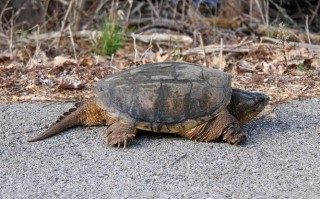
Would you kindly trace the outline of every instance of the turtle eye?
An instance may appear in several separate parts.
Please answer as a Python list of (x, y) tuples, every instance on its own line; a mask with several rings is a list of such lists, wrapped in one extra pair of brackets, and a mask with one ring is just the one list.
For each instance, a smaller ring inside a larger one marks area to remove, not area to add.
[(264, 100), (264, 98), (263, 97), (259, 97), (258, 100), (258, 102), (263, 102)]

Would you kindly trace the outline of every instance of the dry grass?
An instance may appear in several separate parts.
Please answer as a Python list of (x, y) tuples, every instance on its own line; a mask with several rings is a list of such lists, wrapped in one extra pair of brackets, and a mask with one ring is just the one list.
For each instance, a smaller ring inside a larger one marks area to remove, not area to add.
[[(34, 100), (57, 101), (77, 101), (90, 96), (96, 81), (109, 74), (117, 72), (139, 64), (172, 60), (181, 60), (199, 64), (209, 67), (215, 67), (234, 75), (233, 86), (253, 90), (260, 90), (272, 96), (274, 102), (316, 96), (320, 96), (320, 56), (320, 37), (312, 32), (320, 30), (317, 14), (320, 2), (308, 1), (304, 2), (305, 7), (297, 7), (298, 13), (292, 15), (290, 10), (284, 11), (280, 5), (267, 1), (266, 5), (260, 4), (258, 0), (251, 1), (249, 14), (242, 13), (238, 19), (228, 19), (218, 18), (218, 9), (211, 10), (204, 6), (193, 7), (186, 1), (179, 1), (179, 4), (170, 4), (166, 1), (150, 1), (89, 0), (73, 1), (58, 0), (50, 1), (41, 1), (44, 19), (40, 26), (24, 29), (18, 26), (19, 21), (17, 17), (8, 6), (4, 6), (1, 12), (0, 53), (0, 101), (5, 102)], [(131, 37), (125, 37), (124, 47), (111, 56), (103, 56), (95, 55), (92, 48), (92, 42), (97, 42), (99, 37), (102, 19), (106, 16), (116, 16), (123, 27), (127, 28), (134, 27), (135, 30)], [(285, 25), (291, 26), (279, 30), (278, 24), (285, 19)], [(258, 18), (252, 11), (254, 1), (258, 7)], [(285, 33), (284, 37), (276, 38), (279, 31)], [(299, 26), (306, 26), (306, 33), (300, 31)], [(273, 7), (267, 10), (268, 3)], [(305, 18), (309, 11), (310, 18)], [(280, 10), (282, 14), (276, 14)], [(262, 22), (258, 22), (261, 17)]]

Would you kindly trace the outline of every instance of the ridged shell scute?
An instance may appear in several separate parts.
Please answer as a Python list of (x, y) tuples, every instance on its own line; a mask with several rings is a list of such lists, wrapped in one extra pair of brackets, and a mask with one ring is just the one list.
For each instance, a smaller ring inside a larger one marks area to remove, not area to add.
[(181, 62), (163, 62), (159, 63), (147, 64), (109, 76), (101, 80), (97, 84), (96, 98), (98, 104), (105, 109), (108, 115), (123, 123), (130, 123), (135, 124), (137, 128), (157, 132), (177, 132), (192, 128), (211, 119), (224, 108), (228, 105), (231, 97), (231, 75), (212, 68), (205, 68), (201, 66), (193, 64)]

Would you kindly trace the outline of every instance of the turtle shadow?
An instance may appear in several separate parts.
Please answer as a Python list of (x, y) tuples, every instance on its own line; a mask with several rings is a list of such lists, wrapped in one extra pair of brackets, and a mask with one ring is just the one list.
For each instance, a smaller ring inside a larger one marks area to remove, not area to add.
[(148, 131), (142, 130), (138, 130), (137, 136), (136, 137), (137, 139), (146, 140), (163, 139), (179, 139), (183, 140), (184, 139), (188, 139), (173, 133), (157, 132)]
[(173, 133), (169, 133), (161, 132), (162, 133), (157, 132), (147, 131), (138, 129), (135, 139), (133, 141), (130, 146), (132, 148), (142, 148), (147, 146), (145, 145), (149, 145), (151, 142), (163, 140), (188, 140), (185, 138), (180, 136)]
[[(288, 131), (293, 129), (287, 122), (282, 120), (278, 118), (276, 119), (264, 118), (260, 118), (250, 122), (242, 127), (242, 131), (245, 132), (248, 138), (246, 143), (244, 145), (248, 145), (261, 143), (266, 141), (275, 136), (280, 134), (284, 134)], [(185, 141), (191, 141), (191, 140), (173, 133), (160, 133), (142, 130), (138, 130), (136, 138), (139, 142), (133, 145), (141, 145), (141, 141), (161, 140), (166, 139), (170, 140), (171, 139)], [(222, 143), (222, 141), (211, 142), (214, 143)]]
[(285, 134), (289, 131), (292, 130), (292, 126), (291, 126), (285, 121), (278, 118), (277, 119), (265, 118), (260, 118), (262, 119), (257, 119), (250, 122), (242, 127), (242, 131), (246, 133), (247, 137), (248, 138), (246, 143), (247, 145), (254, 144), (258, 144), (266, 141), (272, 139), (272, 137), (275, 137), (281, 134)]
[[(247, 139), (246, 143), (241, 145), (252, 145), (264, 142), (279, 134), (284, 134), (293, 129), (292, 125), (288, 124), (289, 123), (283, 119), (285, 118), (272, 118), (262, 117), (251, 121), (243, 126), (241, 129), (247, 135)], [(139, 130), (135, 139), (139, 142), (134, 142), (133, 145), (140, 145), (144, 142), (147, 142), (151, 140), (171, 140), (171, 139), (184, 141), (182, 142), (193, 141), (181, 136), (174, 133), (160, 133), (149, 131)], [(211, 143), (223, 143), (225, 142), (219, 141)]]

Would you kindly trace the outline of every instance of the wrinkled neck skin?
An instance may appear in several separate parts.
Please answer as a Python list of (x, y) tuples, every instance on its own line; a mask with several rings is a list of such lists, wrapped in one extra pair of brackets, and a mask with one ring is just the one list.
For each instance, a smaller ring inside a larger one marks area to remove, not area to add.
[(232, 115), (236, 117), (239, 122), (241, 126), (253, 119), (256, 116), (261, 112), (268, 103), (269, 101), (269, 97), (264, 94), (255, 92), (247, 91), (239, 89), (234, 89), (233, 87), (232, 91), (232, 95), (231, 100), (229, 106), (229, 110)]

